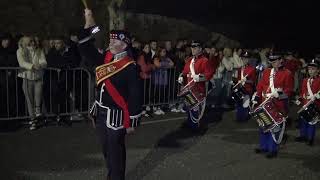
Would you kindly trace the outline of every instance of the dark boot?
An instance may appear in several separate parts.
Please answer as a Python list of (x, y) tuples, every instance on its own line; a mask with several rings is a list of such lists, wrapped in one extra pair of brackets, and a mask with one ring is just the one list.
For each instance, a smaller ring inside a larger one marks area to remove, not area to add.
[(257, 154), (265, 153), (267, 151), (259, 148), (256, 148), (255, 151), (256, 155)]
[(308, 140), (304, 137), (298, 136), (300, 137), (296, 137), (295, 140), (297, 142), (306, 142)]
[(273, 158), (277, 157), (277, 152), (269, 152), (266, 154), (266, 158), (270, 159)]
[(314, 145), (314, 139), (311, 139), (307, 141), (307, 145), (312, 146)]

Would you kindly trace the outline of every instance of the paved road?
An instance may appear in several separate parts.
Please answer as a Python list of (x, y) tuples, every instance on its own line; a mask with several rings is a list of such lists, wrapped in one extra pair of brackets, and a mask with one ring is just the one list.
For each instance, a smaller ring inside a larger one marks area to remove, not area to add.
[[(320, 180), (320, 144), (318, 135), (313, 148), (293, 141), (298, 131), (292, 127), (288, 132), (290, 136), (287, 144), (281, 148), (278, 158), (270, 160), (261, 155), (256, 154), (252, 152), (258, 143), (258, 134), (255, 122), (251, 121), (247, 123), (238, 123), (234, 121), (234, 111), (223, 112), (212, 112), (208, 115), (210, 120), (209, 130), (203, 134), (194, 135), (186, 129), (181, 127), (181, 123), (185, 118), (180, 114), (173, 114), (146, 119), (144, 124), (139, 128), (135, 134), (127, 137), (127, 167), (126, 180), (133, 180), (214, 180), (233, 179), (242, 180), (255, 179), (266, 180), (274, 179)], [(61, 127), (51, 126), (31, 132), (25, 129), (21, 129), (11, 132), (0, 133), (0, 180), (100, 180), (104, 179), (106, 171), (95, 132), (91, 125), (82, 122), (74, 123), (72, 127)], [(293, 112), (297, 108), (292, 108)]]

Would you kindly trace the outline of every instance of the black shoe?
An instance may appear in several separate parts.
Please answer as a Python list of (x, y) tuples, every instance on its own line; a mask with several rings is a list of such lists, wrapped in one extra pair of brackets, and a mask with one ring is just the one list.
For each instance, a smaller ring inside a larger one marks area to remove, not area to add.
[(266, 154), (266, 158), (270, 159), (273, 158), (277, 157), (277, 152), (269, 152)]
[(282, 144), (286, 144), (286, 143), (288, 139), (288, 135), (286, 134), (284, 134), (282, 140)]
[(37, 125), (38, 124), (34, 123), (30, 125), (29, 129), (32, 131), (37, 129)]
[(307, 145), (312, 146), (314, 145), (314, 139), (309, 140), (307, 141)]
[(265, 153), (266, 151), (262, 149), (258, 148), (256, 148), (255, 151), (256, 155), (257, 154)]
[(299, 136), (301, 137), (296, 137), (295, 140), (297, 142), (306, 142), (308, 140), (304, 137), (303, 137)]
[(189, 129), (190, 128), (187, 121), (185, 121), (181, 124), (180, 128), (183, 129)]
[(63, 122), (66, 126), (72, 126), (72, 120), (69, 118), (65, 118), (64, 117)]

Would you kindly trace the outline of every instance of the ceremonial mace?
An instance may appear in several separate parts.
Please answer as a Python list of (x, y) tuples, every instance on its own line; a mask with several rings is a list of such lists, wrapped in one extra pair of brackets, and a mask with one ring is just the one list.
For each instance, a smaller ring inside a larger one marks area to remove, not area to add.
[[(99, 26), (94, 26), (91, 30), (91, 34), (88, 36), (78, 41), (80, 42), (77, 43), (81, 44), (88, 41), (88, 40), (92, 39), (94, 35), (100, 31), (100, 30)], [(86, 0), (81, 0), (86, 10), (87, 8), (88, 10), (88, 5)]]

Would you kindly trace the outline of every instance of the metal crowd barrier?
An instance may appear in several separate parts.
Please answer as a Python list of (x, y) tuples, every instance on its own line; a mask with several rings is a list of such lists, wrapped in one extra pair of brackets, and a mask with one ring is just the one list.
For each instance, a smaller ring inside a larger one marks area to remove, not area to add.
[(180, 73), (179, 71), (178, 73), (176, 68), (160, 68), (162, 69), (157, 69), (152, 72), (151, 73), (151, 77), (148, 79), (144, 79), (143, 83), (144, 89), (144, 106), (158, 106), (172, 104), (176, 103), (178, 101), (177, 94), (180, 88), (181, 88), (177, 80)]
[[(93, 97), (92, 76), (88, 70), (81, 68), (66, 69), (46, 68), (44, 71), (42, 91), (42, 103), (41, 110), (43, 115), (47, 117), (64, 116), (69, 116), (81, 114), (87, 114)], [(17, 76), (21, 68), (7, 67), (0, 67), (0, 120), (26, 119), (30, 117), (28, 113), (25, 96), (22, 89), (22, 85), (23, 79)]]
[[(42, 97), (42, 105), (41, 109), (42, 113), (45, 117), (66, 116), (70, 116), (80, 114), (87, 114), (94, 99), (95, 90), (94, 77), (85, 69), (80, 68), (68, 69), (46, 68), (44, 71)], [(21, 68), (1, 67), (0, 72), (0, 120), (26, 119), (30, 117), (28, 113), (25, 96), (22, 89), (22, 78), (18, 77), (18, 74)], [(144, 90), (144, 106), (156, 106), (172, 104), (177, 102), (177, 93), (180, 87), (179, 83), (177, 81), (179, 74), (175, 68), (170, 68), (168, 69), (158, 69), (152, 72), (151, 73), (151, 77), (143, 80)]]
[[(89, 109), (94, 99), (95, 93), (95, 78), (88, 70), (81, 68), (66, 69), (46, 68), (43, 77), (43, 85), (42, 114), (48, 117), (81, 115), (87, 115)], [(6, 67), (0, 67), (0, 121), (4, 120), (25, 119), (29, 118), (25, 97), (22, 88), (22, 78), (17, 77), (20, 68)], [(174, 104), (179, 102), (177, 95), (181, 87), (177, 80), (180, 73), (176, 68), (168, 68), (164, 69), (157, 69), (150, 73), (151, 77), (143, 80), (143, 86), (144, 90), (143, 95), (143, 106), (158, 106)], [(298, 73), (298, 80), (300, 83), (306, 74)]]

